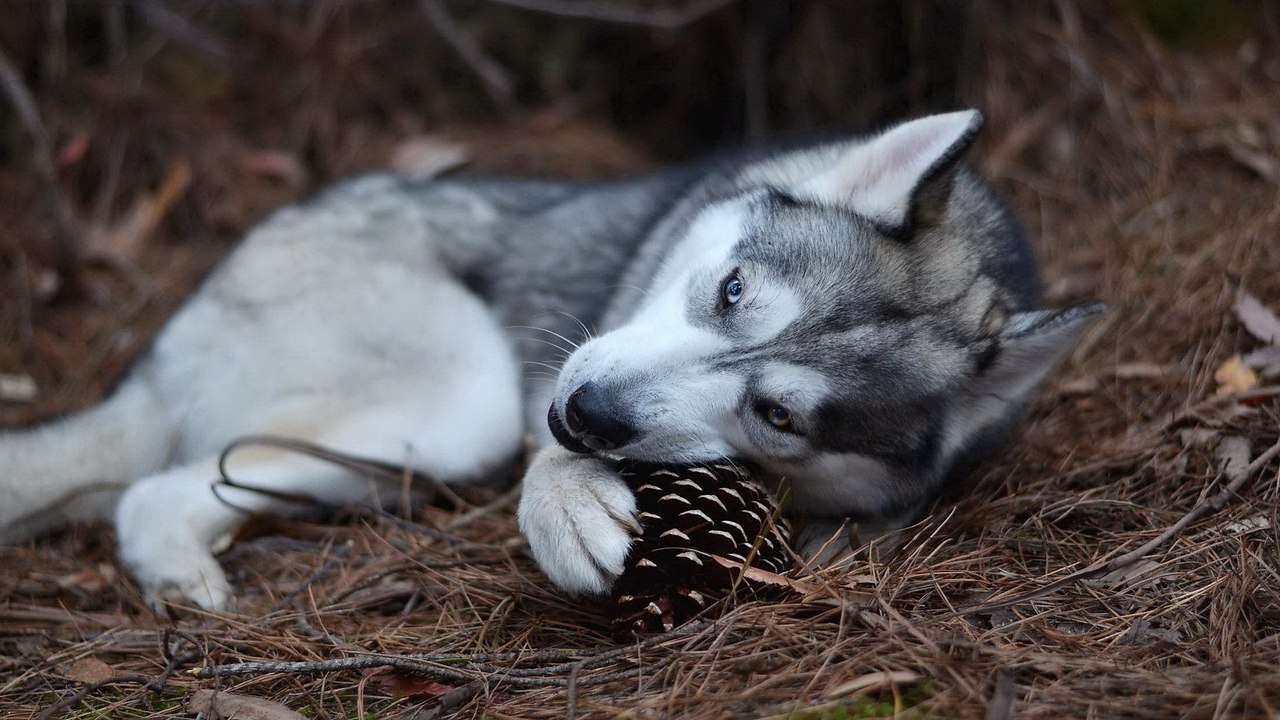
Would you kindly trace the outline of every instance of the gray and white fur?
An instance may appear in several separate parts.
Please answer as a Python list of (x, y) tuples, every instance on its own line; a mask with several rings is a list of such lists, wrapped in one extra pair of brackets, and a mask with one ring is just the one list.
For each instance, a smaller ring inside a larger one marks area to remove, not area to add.
[[(696, 464), (726, 457), (749, 461), (784, 479), (797, 513), (893, 526), (921, 515), (956, 469), (977, 459), (1006, 438), (1035, 388), (1101, 307), (1038, 310), (1036, 273), (1023, 233), (1001, 203), (959, 160), (980, 128), (981, 116), (970, 110), (906, 122), (875, 136), (724, 159), (647, 177), (601, 184), (460, 179), (417, 182), (386, 176), (360, 178), (275, 215), (250, 234), (179, 311), (115, 393), (98, 407), (43, 426), (0, 434), (0, 536), (13, 542), (75, 519), (112, 517), (118, 530), (120, 554), (153, 604), (187, 600), (212, 609), (228, 605), (232, 590), (215, 557), (250, 511), (287, 513), (290, 504), (270, 494), (210, 487), (225, 445), (247, 434), (286, 435), (420, 471), (450, 483), (466, 483), (500, 472), (520, 451), (527, 430), (540, 446), (524, 478), (518, 520), (536, 560), (555, 584), (571, 592), (604, 592), (620, 571), (635, 528), (633, 496), (606, 463), (609, 457)], [(241, 483), (330, 502), (378, 502), (398, 491), (306, 457), (260, 448), (236, 455), (234, 473)]]

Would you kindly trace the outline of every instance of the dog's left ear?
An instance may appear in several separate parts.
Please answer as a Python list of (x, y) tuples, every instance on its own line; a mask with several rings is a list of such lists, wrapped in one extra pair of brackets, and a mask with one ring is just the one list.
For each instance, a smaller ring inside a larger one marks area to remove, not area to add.
[(972, 392), (979, 395), (994, 395), (1008, 399), (1020, 398), (1037, 386), (1054, 367), (1074, 348), (1083, 330), (1107, 309), (1104, 303), (1095, 301), (1057, 310), (1040, 310), (1018, 313), (1008, 318), (997, 332), (994, 353), (985, 367), (981, 368)]
[(844, 205), (871, 219), (890, 235), (907, 239), (917, 230), (933, 225), (940, 220), (953, 186), (956, 164), (971, 145), (983, 123), (982, 115), (975, 109), (930, 116), (900, 124), (871, 139), (847, 149), (832, 167), (795, 188), (798, 195), (835, 205)]

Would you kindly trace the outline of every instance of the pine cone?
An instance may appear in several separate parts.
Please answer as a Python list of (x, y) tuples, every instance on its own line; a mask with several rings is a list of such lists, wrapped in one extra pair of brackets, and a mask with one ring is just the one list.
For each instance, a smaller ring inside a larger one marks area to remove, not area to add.
[(617, 468), (635, 493), (643, 534), (633, 545), (622, 574), (615, 585), (611, 602), (614, 636), (621, 642), (630, 642), (640, 635), (666, 631), (689, 620), (735, 588), (762, 595), (777, 588), (745, 578), (739, 581), (740, 570), (717, 562), (714, 556), (775, 573), (784, 573), (794, 567), (787, 549), (791, 530), (779, 513), (770, 493), (739, 466), (726, 464), (694, 467), (667, 466), (626, 461)]

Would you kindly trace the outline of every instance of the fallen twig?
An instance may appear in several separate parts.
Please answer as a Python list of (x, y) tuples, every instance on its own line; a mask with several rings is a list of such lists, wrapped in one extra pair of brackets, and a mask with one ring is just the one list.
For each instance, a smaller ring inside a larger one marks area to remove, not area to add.
[(537, 12), (618, 24), (638, 25), (663, 29), (677, 29), (688, 25), (715, 11), (732, 4), (738, 0), (696, 0), (682, 8), (638, 8), (619, 2), (595, 2), (588, 0), (567, 1), (563, 0), (490, 0), (504, 5)]
[(505, 115), (512, 116), (518, 114), (520, 108), (514, 97), (513, 82), (505, 69), (485, 53), (481, 47), (467, 34), (463, 31), (441, 0), (419, 0), (419, 6), (433, 26), (481, 80), (485, 90), (495, 104)]
[(1216, 494), (1201, 501), (1161, 534), (1133, 550), (1104, 562), (1099, 562), (1054, 581), (1038, 589), (1000, 600), (987, 600), (972, 606), (957, 609), (955, 613), (963, 615), (990, 611), (1045, 597), (1071, 584), (1104, 575), (1132, 565), (1179, 534), (1194, 522), (1211, 513), (1221, 510), (1243, 485), (1273, 459), (1280, 455), (1280, 439), (1256, 458), (1238, 475)]
[(194, 51), (215, 65), (218, 69), (229, 72), (235, 69), (236, 59), (230, 49), (216, 37), (181, 15), (159, 0), (131, 0), (141, 19), (151, 27), (171, 40)]
[[(641, 672), (653, 672), (673, 662), (678, 654), (673, 653), (653, 663), (601, 675), (577, 677), (582, 671), (601, 667), (613, 661), (632, 657), (639, 649), (655, 646), (672, 639), (694, 635), (711, 624), (705, 621), (689, 623), (666, 633), (649, 638), (635, 645), (582, 650), (484, 653), (432, 653), (394, 656), (390, 655), (371, 655), (315, 661), (285, 662), (246, 662), (196, 668), (189, 672), (199, 679), (244, 674), (296, 674), (311, 675), (339, 671), (389, 667), (408, 672), (434, 676), (453, 682), (504, 683), (517, 688), (568, 687), (571, 681), (577, 687), (604, 684), (630, 678)], [(534, 667), (497, 667), (494, 662), (523, 663), (550, 663)]]
[(151, 682), (150, 678), (137, 674), (122, 674), (109, 677), (99, 681), (89, 684), (74, 694), (57, 702), (43, 710), (40, 714), (36, 716), (36, 720), (49, 720), (63, 711), (76, 706), (91, 694), (106, 686), (123, 683), (147, 684)]

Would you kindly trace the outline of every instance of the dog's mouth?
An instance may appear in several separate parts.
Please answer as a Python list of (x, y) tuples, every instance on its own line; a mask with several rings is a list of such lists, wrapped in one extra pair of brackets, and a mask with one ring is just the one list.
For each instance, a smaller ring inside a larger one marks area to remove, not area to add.
[(571, 433), (564, 422), (554, 403), (552, 403), (548, 410), (547, 422), (553, 436), (560, 445), (573, 452), (583, 454), (592, 453), (596, 451), (589, 446), (581, 439)]

